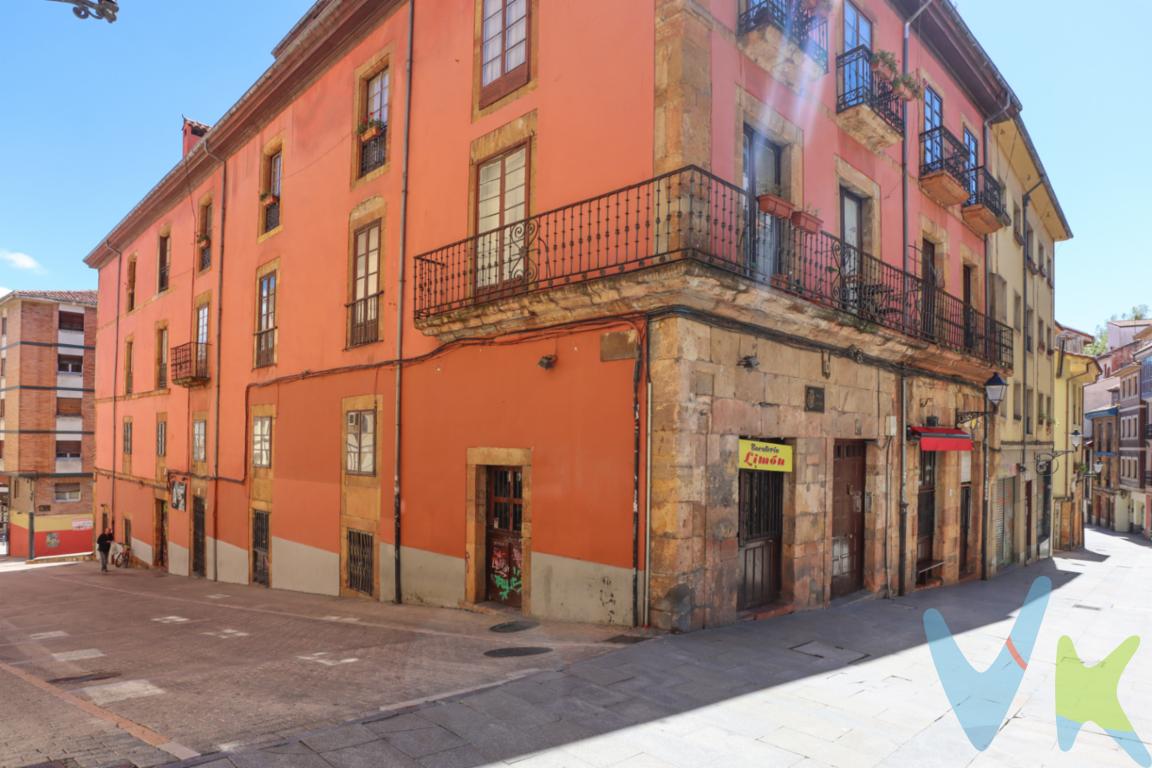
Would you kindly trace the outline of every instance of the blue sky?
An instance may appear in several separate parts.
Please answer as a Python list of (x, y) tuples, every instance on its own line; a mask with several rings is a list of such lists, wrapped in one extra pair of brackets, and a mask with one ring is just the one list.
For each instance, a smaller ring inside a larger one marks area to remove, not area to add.
[[(121, 0), (121, 17), (115, 24), (74, 19), (68, 5), (42, 0), (6, 0), (0, 42), (7, 64), (0, 75), (0, 286), (12, 288), (94, 287), (96, 275), (80, 262), (92, 247), (179, 158), (181, 114), (209, 123), (218, 119), (272, 61), (270, 51), (313, 0)], [(1057, 247), (1057, 319), (1089, 331), (1110, 315), (1151, 301), (1152, 266), (1143, 237), (1120, 222), (1141, 222), (1146, 216), (1148, 151), (1138, 138), (1150, 122), (1152, 107), (1130, 86), (1148, 46), (1143, 32), (1152, 27), (1152, 2), (1125, 0), (1107, 6), (1109, 12), (1068, 14), (1072, 7), (1046, 0), (960, 0), (959, 9), (1024, 103), (1024, 117), (1077, 237)]]

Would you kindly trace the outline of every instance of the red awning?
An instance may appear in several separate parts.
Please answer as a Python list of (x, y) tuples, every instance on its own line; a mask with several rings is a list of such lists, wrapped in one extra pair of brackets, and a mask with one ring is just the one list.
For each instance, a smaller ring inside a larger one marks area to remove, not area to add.
[(971, 435), (959, 429), (952, 427), (920, 427), (914, 426), (909, 428), (912, 438), (919, 440), (921, 451), (973, 451), (973, 440)]

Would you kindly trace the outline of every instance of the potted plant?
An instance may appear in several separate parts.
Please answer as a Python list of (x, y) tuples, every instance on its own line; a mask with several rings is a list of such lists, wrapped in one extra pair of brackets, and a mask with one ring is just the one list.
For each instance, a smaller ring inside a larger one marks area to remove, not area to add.
[(782, 190), (778, 187), (774, 187), (769, 190), (757, 196), (759, 210), (763, 213), (767, 214), (780, 218), (788, 218), (792, 215), (794, 208), (793, 204), (782, 196)]
[(916, 78), (911, 75), (900, 75), (892, 79), (892, 91), (895, 96), (902, 101), (907, 102), (920, 98), (922, 91), (922, 85)]
[(268, 207), (279, 202), (279, 197), (271, 192), (263, 192), (260, 197), (261, 202), (264, 207)]
[(197, 245), (201, 247), (205, 247), (210, 244), (210, 239), (209, 235), (203, 232), (197, 233), (196, 241)]
[(826, 17), (831, 13), (833, 6), (832, 0), (802, 0), (802, 7), (812, 15)]
[(795, 209), (791, 216), (791, 220), (794, 227), (803, 231), (815, 234), (820, 231), (823, 222), (821, 218), (819, 209), (807, 204), (804, 209)]
[(382, 135), (385, 127), (384, 123), (377, 119), (368, 119), (361, 123), (358, 128), (358, 132), (363, 143), (374, 139)]
[(895, 55), (891, 52), (883, 50), (878, 50), (871, 53), (870, 64), (873, 73), (879, 78), (890, 81), (896, 77), (898, 72), (898, 65)]

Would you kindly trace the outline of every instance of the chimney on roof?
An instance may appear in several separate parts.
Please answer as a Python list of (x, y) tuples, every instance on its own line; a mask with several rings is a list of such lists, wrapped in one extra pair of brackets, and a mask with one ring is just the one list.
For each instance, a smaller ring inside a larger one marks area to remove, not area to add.
[(186, 156), (198, 142), (207, 132), (211, 126), (183, 117), (182, 139), (183, 151), (182, 156)]

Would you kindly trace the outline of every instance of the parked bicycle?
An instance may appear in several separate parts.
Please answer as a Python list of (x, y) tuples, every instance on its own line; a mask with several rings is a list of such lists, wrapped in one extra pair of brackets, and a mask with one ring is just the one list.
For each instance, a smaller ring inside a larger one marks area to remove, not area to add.
[(131, 562), (131, 546), (114, 544), (114, 550), (110, 559), (111, 564), (117, 567), (122, 568), (130, 566)]

